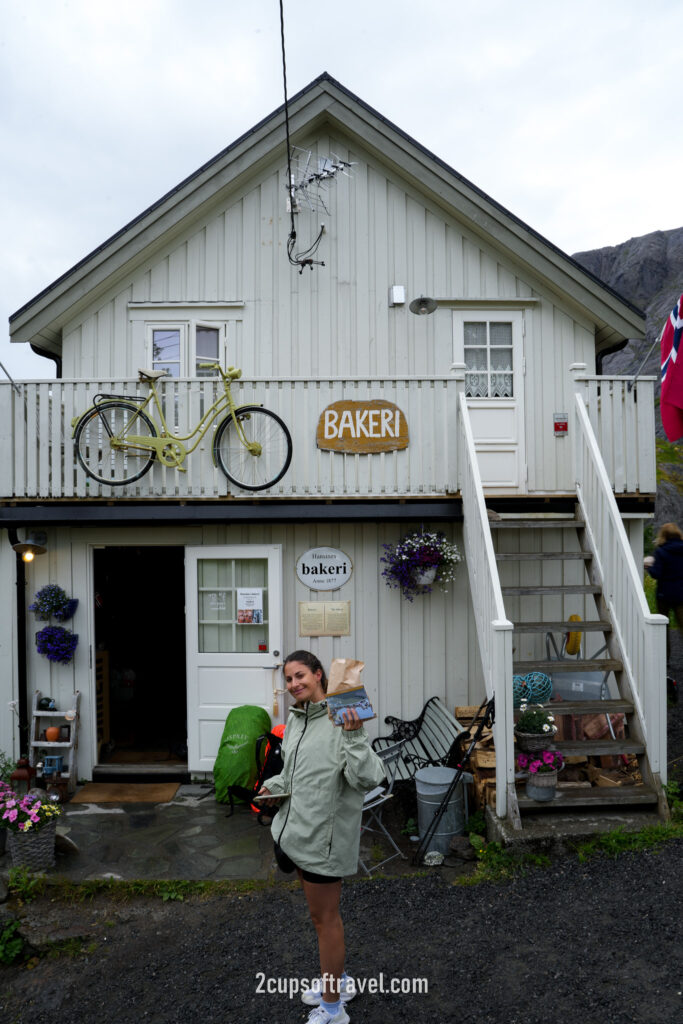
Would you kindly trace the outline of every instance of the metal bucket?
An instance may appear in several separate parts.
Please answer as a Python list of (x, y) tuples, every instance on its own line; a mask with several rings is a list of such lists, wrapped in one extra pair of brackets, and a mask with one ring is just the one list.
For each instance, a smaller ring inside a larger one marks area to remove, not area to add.
[[(417, 771), (415, 776), (418, 810), (418, 825), (420, 840), (426, 834), (447, 792), (457, 773), (455, 769), (438, 766), (430, 766)], [(424, 853), (436, 851), (444, 855), (448, 854), (451, 838), (464, 833), (467, 819), (467, 795), (464, 785), (473, 782), (473, 775), (464, 772), (461, 779), (454, 789), (442, 816)]]

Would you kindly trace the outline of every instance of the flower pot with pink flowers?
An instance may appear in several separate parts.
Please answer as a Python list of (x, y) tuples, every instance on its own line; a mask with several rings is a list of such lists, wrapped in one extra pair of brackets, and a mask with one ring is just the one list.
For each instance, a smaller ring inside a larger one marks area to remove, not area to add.
[(526, 795), (533, 800), (540, 802), (548, 802), (555, 798), (559, 771), (563, 768), (564, 763), (562, 753), (557, 750), (544, 750), (537, 753), (519, 753), (517, 760), (517, 765), (519, 769), (528, 773), (526, 784)]

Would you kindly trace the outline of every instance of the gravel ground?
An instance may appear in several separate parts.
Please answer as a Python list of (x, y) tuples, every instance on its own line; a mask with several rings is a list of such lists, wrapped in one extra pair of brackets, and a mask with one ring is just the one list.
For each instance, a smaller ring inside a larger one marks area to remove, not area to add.
[[(490, 1024), (679, 1024), (683, 1019), (682, 867), (683, 841), (673, 841), (657, 851), (594, 859), (582, 865), (573, 856), (508, 882), (465, 887), (445, 883), (438, 875), (347, 883), (343, 897), (349, 970), (386, 991), (360, 994), (348, 1008), (353, 1024), (385, 1024), (389, 1022)], [(58, 920), (76, 940), (77, 954), (41, 958), (32, 970), (18, 965), (0, 967), (0, 1021), (9, 1024), (214, 1024), (306, 1021), (308, 1009), (285, 991), (258, 993), (260, 974), (281, 988), (316, 973), (316, 944), (300, 892), (282, 884), (257, 894), (175, 902), (98, 900), (69, 906), (44, 898), (24, 908), (36, 932)], [(669, 762), (683, 774), (683, 694), (680, 703), (669, 710)], [(683, 682), (683, 640), (674, 635), (672, 671)], [(413, 979), (426, 979), (427, 991), (389, 995), (391, 984), (410, 985)]]
[[(436, 876), (347, 884), (343, 900), (350, 969), (389, 988), (393, 979), (426, 978), (426, 994), (364, 994), (348, 1007), (353, 1023), (457, 1021), (461, 1024), (648, 1024), (672, 1024), (683, 1020), (683, 954), (679, 932), (683, 909), (680, 876), (683, 842), (673, 842), (659, 852), (623, 856), (616, 862), (600, 858), (583, 865), (570, 859), (503, 884), (470, 887), (446, 886)], [(97, 947), (89, 955), (41, 960), (34, 970), (5, 968), (1, 976), (0, 1019), (9, 1024), (141, 1024), (212, 1024), (304, 1021), (308, 1012), (298, 998), (257, 993), (259, 971), (285, 984), (315, 971), (316, 946), (299, 892), (279, 887), (264, 894), (179, 903), (115, 905), (99, 900), (80, 912)]]

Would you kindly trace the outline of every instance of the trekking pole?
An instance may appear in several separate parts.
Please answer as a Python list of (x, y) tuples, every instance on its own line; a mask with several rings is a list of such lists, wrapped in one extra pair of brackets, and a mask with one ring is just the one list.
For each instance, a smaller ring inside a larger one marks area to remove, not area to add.
[[(413, 864), (419, 865), (422, 861), (424, 850), (429, 846), (438, 825), (445, 812), (454, 791), (461, 780), (472, 752), (480, 738), (484, 728), (488, 725), (492, 725), (495, 719), (495, 695), (490, 700), (482, 702), (475, 716), (472, 724), (465, 732), (470, 738), (469, 746), (457, 765), (457, 771), (432, 819), (413, 856)], [(485, 711), (473, 735), (471, 730), (485, 707)], [(462, 733), (456, 742), (462, 743), (466, 736)]]

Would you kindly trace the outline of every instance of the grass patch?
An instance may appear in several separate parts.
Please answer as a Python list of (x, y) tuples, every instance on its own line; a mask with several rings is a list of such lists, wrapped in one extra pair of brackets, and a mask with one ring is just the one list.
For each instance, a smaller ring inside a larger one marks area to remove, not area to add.
[(681, 476), (683, 469), (683, 453), (679, 444), (669, 442), (663, 438), (656, 438), (656, 477), (658, 485), (664, 482), (672, 484), (679, 493), (683, 493), (683, 480)]
[(103, 895), (117, 901), (124, 902), (135, 899), (160, 899), (165, 902), (172, 901), (180, 901), (192, 897), (205, 898), (216, 895), (244, 895), (264, 891), (272, 887), (273, 883), (269, 880), (140, 880), (99, 879), (75, 882), (57, 877), (49, 879), (49, 894), (51, 899), (67, 902), (85, 902)]
[(44, 894), (47, 882), (45, 875), (32, 873), (28, 868), (23, 866), (11, 868), (9, 874), (8, 887), (9, 895), (22, 903), (28, 903)]
[(592, 837), (591, 839), (576, 845), (574, 849), (580, 862), (583, 863), (595, 856), (602, 855), (615, 859), (622, 854), (632, 852), (642, 852), (646, 850), (658, 850), (664, 844), (675, 839), (683, 838), (683, 821), (672, 821), (650, 826), (635, 832), (628, 832), (621, 828)]
[(68, 958), (74, 959), (81, 956), (86, 956), (95, 952), (98, 947), (98, 943), (93, 940), (85, 940), (82, 938), (73, 937), (68, 939), (51, 943), (44, 954), (47, 959)]
[(481, 837), (471, 833), (470, 840), (477, 854), (477, 863), (475, 871), (471, 874), (459, 876), (453, 883), (455, 885), (470, 886), (488, 882), (499, 882), (507, 880), (530, 870), (549, 867), (551, 862), (548, 855), (526, 851), (522, 852), (505, 849), (500, 843), (494, 842), (486, 844)]
[(13, 963), (22, 953), (24, 949), (24, 939), (17, 933), (20, 926), (18, 920), (9, 920), (0, 931), (0, 963), (7, 964)]

